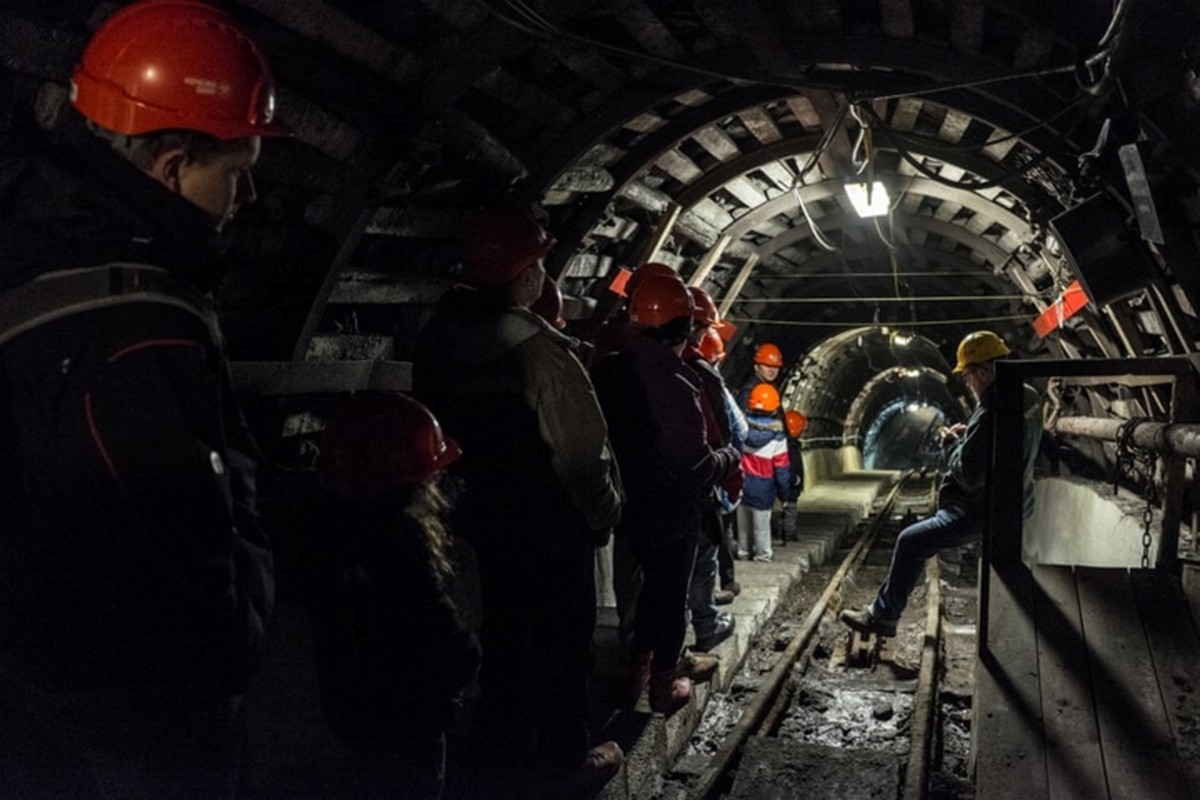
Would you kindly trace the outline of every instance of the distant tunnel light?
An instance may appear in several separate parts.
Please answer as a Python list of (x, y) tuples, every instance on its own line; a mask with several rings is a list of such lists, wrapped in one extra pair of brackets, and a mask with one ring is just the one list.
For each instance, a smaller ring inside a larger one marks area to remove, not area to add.
[(865, 182), (846, 183), (845, 189), (850, 202), (860, 217), (865, 218), (879, 216), (886, 214), (889, 208), (890, 200), (887, 190), (882, 181), (875, 181), (869, 185)]

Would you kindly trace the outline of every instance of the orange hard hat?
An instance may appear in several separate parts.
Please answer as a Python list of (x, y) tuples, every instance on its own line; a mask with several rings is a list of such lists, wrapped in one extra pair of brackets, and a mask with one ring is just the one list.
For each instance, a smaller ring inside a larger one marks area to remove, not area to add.
[(406, 396), (375, 392), (361, 392), (345, 402), (329, 422), (318, 439), (317, 470), (324, 485), (336, 494), (352, 501), (363, 501), (378, 497), (403, 486), (423, 481), (444, 469), (462, 454), (453, 439), (445, 437), (436, 418), (424, 405)]
[(799, 411), (789, 410), (785, 414), (785, 421), (788, 434), (793, 438), (798, 438), (803, 432), (807, 425), (807, 417)]
[(256, 136), (285, 136), (289, 129), (275, 118), (275, 89), (271, 72), (261, 51), (224, 12), (197, 0), (147, 0), (127, 6), (107, 19), (92, 36), (71, 78), (71, 101), (83, 116), (105, 129), (130, 137), (167, 129), (197, 131), (225, 140)]
[(711, 364), (717, 364), (724, 359), (725, 355), (724, 344), (723, 339), (715, 328), (709, 327), (704, 332), (699, 342), (698, 348), (703, 358)]
[(523, 210), (503, 208), (484, 211), (475, 220), (466, 237), (463, 254), (463, 280), (475, 286), (502, 286), (512, 281), (525, 269), (544, 257), (555, 246), (555, 241), (533, 217), (532, 213)]
[(773, 367), (782, 368), (783, 364), (783, 355), (780, 349), (776, 345), (769, 343), (765, 343), (758, 346), (755, 352), (753, 363), (760, 365)]
[(558, 329), (564, 329), (567, 323), (563, 316), (564, 300), (562, 292), (558, 284), (554, 279), (547, 275), (543, 282), (542, 293), (535, 302), (531, 305), (529, 310), (541, 317)]
[(748, 402), (749, 410), (773, 413), (779, 409), (781, 401), (778, 391), (774, 386), (768, 383), (758, 383), (751, 391)]
[(670, 277), (682, 280), (676, 270), (666, 264), (655, 262), (648, 262), (635, 269), (627, 280), (624, 286), (625, 296), (631, 298), (640, 284), (648, 278), (656, 276), (665, 277)]
[(645, 279), (638, 285), (631, 298), (629, 319), (633, 323), (647, 327), (657, 328), (681, 317), (689, 317), (693, 314), (694, 308), (691, 294), (683, 281), (676, 276), (653, 275)]

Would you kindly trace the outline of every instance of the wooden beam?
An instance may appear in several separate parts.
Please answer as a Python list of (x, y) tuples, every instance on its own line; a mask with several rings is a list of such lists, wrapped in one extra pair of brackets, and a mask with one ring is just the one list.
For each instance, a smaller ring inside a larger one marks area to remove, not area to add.
[(781, 140), (783, 136), (771, 115), (765, 107), (760, 106), (751, 108), (739, 113), (739, 117), (746, 126), (748, 131), (764, 146)]
[(412, 364), (408, 362), (376, 360), (359, 361), (313, 362), (259, 362), (237, 361), (231, 363), (234, 384), (239, 394), (250, 397), (285, 396), (370, 390), (403, 392), (411, 391)]
[(914, 36), (914, 24), (911, 0), (881, 0), (880, 6), (882, 27), (885, 34), (894, 38), (910, 39)]
[(786, 44), (779, 34), (780, 26), (768, 17), (757, 0), (739, 0), (734, 14), (726, 0), (692, 0), (693, 5), (703, 17), (718, 15), (735, 25), (748, 51), (747, 56), (756, 58), (766, 72), (774, 74), (786, 74), (795, 70), (791, 55)]
[(702, 258), (695, 271), (687, 282), (691, 286), (701, 286), (708, 276), (732, 240), (727, 236), (721, 236), (715, 245), (708, 250)]
[(736, 301), (758, 262), (760, 257), (753, 253), (747, 257), (734, 281), (727, 290), (719, 305), (719, 316), (724, 319), (728, 314), (729, 310)]
[(614, 16), (619, 23), (647, 52), (673, 60), (683, 59), (687, 54), (684, 47), (654, 11), (641, 0), (625, 0), (614, 11)]
[(367, 26), (358, 22), (348, 15), (320, 0), (239, 0), (242, 4), (290, 29), (359, 64), (397, 84), (404, 84), (416, 78), (427, 67), (421, 58), (405, 50)]
[(971, 53), (978, 53), (982, 49), (984, 32), (985, 0), (954, 0), (951, 4), (951, 25), (950, 42), (954, 49)]
[(652, 237), (646, 245), (643, 257), (639, 257), (636, 263), (640, 264), (654, 261), (656, 255), (670, 234), (681, 211), (681, 207), (672, 203), (659, 221)]

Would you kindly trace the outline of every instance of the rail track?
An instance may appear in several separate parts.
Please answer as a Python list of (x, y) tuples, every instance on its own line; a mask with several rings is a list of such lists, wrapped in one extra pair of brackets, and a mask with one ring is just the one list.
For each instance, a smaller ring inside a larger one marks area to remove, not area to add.
[[(776, 797), (834, 798), (879, 797), (913, 800), (930, 797), (929, 768), (945, 739), (938, 730), (943, 622), (942, 578), (938, 558), (929, 560), (925, 591), (915, 592), (896, 640), (854, 635), (835, 619), (840, 609), (872, 594), (890, 559), (891, 539), (906, 523), (932, 511), (934, 477), (921, 472), (908, 473), (877, 501), (839, 565), (807, 574), (756, 638), (729, 693), (713, 697), (689, 749), (676, 763), (660, 797), (698, 800)], [(829, 578), (817, 595), (817, 576), (823, 572)], [(968, 625), (950, 625), (959, 633), (974, 634)]]

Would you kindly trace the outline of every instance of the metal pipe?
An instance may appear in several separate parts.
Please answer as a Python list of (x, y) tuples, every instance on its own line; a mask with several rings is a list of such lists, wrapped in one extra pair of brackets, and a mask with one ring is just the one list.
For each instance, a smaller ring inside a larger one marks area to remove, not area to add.
[[(1200, 456), (1200, 424), (1173, 424), (1149, 421), (1135, 423), (1132, 433), (1132, 441), (1135, 445), (1159, 453), (1168, 453), (1192, 457)], [(1112, 441), (1116, 440), (1124, 420), (1092, 417), (1060, 417), (1052, 427), (1056, 433)]]

